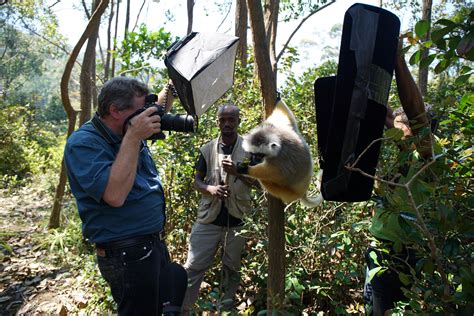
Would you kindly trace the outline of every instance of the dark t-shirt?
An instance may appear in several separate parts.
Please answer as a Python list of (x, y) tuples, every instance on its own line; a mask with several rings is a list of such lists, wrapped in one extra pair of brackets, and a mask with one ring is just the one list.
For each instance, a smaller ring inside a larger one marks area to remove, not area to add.
[[(225, 204), (221, 202), (221, 209), (217, 217), (211, 224), (219, 226), (227, 226), (232, 227), (237, 226), (241, 226), (243, 223), (242, 219), (237, 218), (229, 214), (228, 210), (225, 206)], [(207, 171), (207, 167), (206, 162), (204, 157), (201, 152), (195, 169), (201, 172), (206, 173)], [(232, 153), (234, 144), (228, 145), (219, 142), (219, 151), (225, 155), (231, 155)]]

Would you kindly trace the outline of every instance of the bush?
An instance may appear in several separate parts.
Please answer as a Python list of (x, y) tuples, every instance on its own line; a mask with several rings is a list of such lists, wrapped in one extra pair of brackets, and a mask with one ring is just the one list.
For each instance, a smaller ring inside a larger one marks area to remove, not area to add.
[(15, 184), (20, 184), (36, 175), (44, 175), (46, 170), (59, 170), (59, 164), (62, 157), (62, 142), (64, 138), (58, 137), (51, 132), (40, 128), (36, 123), (34, 119), (34, 110), (26, 106), (10, 106), (0, 111), (0, 172), (2, 175), (2, 187), (11, 186)]

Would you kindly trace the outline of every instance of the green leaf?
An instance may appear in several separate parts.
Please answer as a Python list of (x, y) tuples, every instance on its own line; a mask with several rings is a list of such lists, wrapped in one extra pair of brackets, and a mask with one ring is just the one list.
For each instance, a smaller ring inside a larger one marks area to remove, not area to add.
[(449, 49), (454, 50), (456, 49), (460, 42), (462, 38), (459, 36), (454, 36), (450, 38), (449, 39), (449, 43), (448, 45)]
[(368, 282), (370, 282), (377, 273), (382, 273), (388, 269), (385, 267), (376, 267), (370, 270), (369, 269), (368, 276)]
[(423, 45), (424, 47), (429, 48), (433, 45), (433, 41), (429, 40), (423, 43)]
[(420, 38), (424, 37), (427, 33), (430, 27), (430, 25), (429, 21), (425, 20), (421, 20), (417, 22), (415, 26), (415, 31), (416, 35)]
[(458, 241), (454, 239), (451, 239), (447, 241), (443, 248), (443, 254), (446, 256), (451, 256), (449, 257), (456, 256), (459, 252), (459, 246), (460, 246)]
[(385, 137), (391, 138), (395, 140), (401, 140), (404, 135), (403, 131), (401, 129), (397, 128), (391, 128), (385, 131)]
[(402, 272), (399, 272), (398, 276), (399, 276), (400, 281), (406, 286), (410, 284), (411, 283), (410, 278), (408, 275)]
[(446, 26), (449, 26), (454, 24), (454, 25), (456, 24), (452, 21), (447, 19), (441, 19), (437, 21), (433, 24), (438, 24)]
[(464, 65), (466, 66), (463, 66), (460, 70), (460, 74), (466, 74), (472, 70), (472, 68), (468, 66)]
[(452, 24), (440, 29), (432, 31), (431, 34), (431, 39), (434, 41), (436, 41), (442, 38), (447, 34), (453, 30), (457, 25), (456, 24)]
[(410, 58), (409, 61), (410, 65), (413, 65), (418, 64), (419, 60), (420, 62), (421, 54), (421, 50), (416, 51)]
[(423, 266), (423, 271), (428, 274), (431, 275), (434, 271), (434, 265), (432, 260), (428, 258)]
[(439, 49), (444, 50), (446, 49), (447, 45), (447, 43), (445, 39), (438, 39), (437, 41), (433, 41), (434, 43)]
[(456, 84), (462, 84), (466, 83), (469, 79), (471, 75), (472, 74), (464, 74), (466, 75), (462, 75), (456, 78), (455, 83)]
[(432, 54), (424, 58), (420, 61), (420, 66), (421, 68), (425, 68), (427, 67), (433, 62), (437, 55), (436, 54)]
[(380, 265), (380, 263), (378, 261), (377, 255), (375, 251), (371, 251), (369, 254), (369, 255), (372, 260), (376, 265)]
[(445, 70), (450, 64), (450, 60), (446, 59), (443, 59), (436, 65), (434, 70), (436, 74), (438, 74)]
[(473, 34), (470, 34), (464, 37), (463, 37), (459, 43), (456, 48), (456, 51), (459, 56), (464, 56), (466, 55), (473, 49), (474, 45), (474, 36), (471, 35)]

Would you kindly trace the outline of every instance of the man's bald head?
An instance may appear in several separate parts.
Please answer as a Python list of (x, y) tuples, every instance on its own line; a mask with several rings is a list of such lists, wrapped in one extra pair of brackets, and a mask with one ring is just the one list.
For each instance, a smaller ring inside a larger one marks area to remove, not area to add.
[(239, 125), (240, 121), (240, 112), (239, 108), (232, 103), (226, 103), (218, 108), (217, 117), (217, 123), (223, 137), (232, 138), (237, 137), (237, 129)]
[(219, 107), (217, 113), (218, 117), (220, 117), (225, 114), (228, 115), (233, 115), (237, 117), (241, 116), (240, 115), (240, 110), (237, 106), (232, 103), (227, 103), (220, 106)]

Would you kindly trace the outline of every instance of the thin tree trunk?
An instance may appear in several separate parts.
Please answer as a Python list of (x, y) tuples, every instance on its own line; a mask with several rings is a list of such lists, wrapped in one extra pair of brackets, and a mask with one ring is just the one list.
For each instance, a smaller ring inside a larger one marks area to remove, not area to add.
[(138, 24), (140, 16), (144, 7), (144, 4), (145, 6), (147, 0), (143, 0), (142, 4), (138, 13), (136, 19), (135, 23), (132, 29), (132, 32), (134, 32)]
[[(422, 19), (428, 21), (429, 27), (425, 37), (421, 40), (426, 41), (430, 40), (431, 26), (432, 1), (433, 0), (423, 0), (422, 7)], [(418, 86), (422, 95), (425, 96), (427, 92), (428, 76), (428, 67), (419, 67), (418, 74)], [(429, 48), (424, 48), (421, 54), (421, 60), (426, 59), (429, 54)]]
[[(89, 11), (85, 2), (85, 0), (80, 1), (82, 2), (83, 8), (87, 17), (88, 20), (90, 20), (92, 13), (95, 9), (97, 5), (96, 4), (94, 0), (92, 0), (91, 6), (91, 10)], [(97, 38), (97, 42), (99, 46), (99, 50), (102, 64), (103, 64), (104, 66), (105, 62), (103, 51), (100, 40), (100, 38)]]
[(127, 0), (127, 7), (125, 23), (124, 32), (124, 39), (128, 38), (127, 37), (127, 34), (129, 29), (130, 15), (130, 0)]
[[(81, 49), (85, 42), (94, 31), (95, 25), (100, 23), (100, 19), (108, 4), (109, 0), (102, 0), (89, 21), (83, 34), (74, 48), (70, 55), (61, 79), (61, 99), (68, 118), (68, 137), (71, 135), (75, 128), (76, 113), (71, 104), (68, 86), (71, 74), (74, 64)], [(49, 228), (57, 228), (60, 224), (60, 216), (62, 205), (62, 201), (65, 189), (66, 181), (66, 170), (63, 157), (61, 168), (59, 182), (56, 189), (53, 207), (49, 221)]]
[(114, 15), (114, 0), (112, 0), (110, 8), (111, 8), (109, 17), (107, 33), (107, 48), (106, 61), (104, 67), (104, 81), (107, 81), (109, 78), (110, 69), (111, 57), (111, 31), (112, 23)]
[[(121, 1), (117, 0), (117, 7), (115, 24), (114, 37), (114, 41), (113, 50), (115, 53), (117, 49), (117, 45), (118, 27), (118, 23), (120, 6), (120, 2)], [(114, 55), (112, 59), (112, 64), (111, 77), (114, 77), (115, 75), (115, 68), (116, 60)]]
[(236, 4), (235, 19), (235, 35), (240, 38), (237, 50), (237, 57), (240, 61), (243, 68), (245, 68), (247, 64), (247, 38), (248, 18), (248, 14), (246, 2), (245, 0), (237, 0)]
[[(84, 56), (80, 77), (80, 90), (81, 100), (80, 98), (81, 110), (79, 124), (80, 126), (90, 119), (91, 117), (93, 89), (95, 89), (95, 76), (96, 54), (96, 45), (97, 41), (100, 21), (94, 27), (88, 39), (87, 44), (86, 50)], [(93, 9), (97, 8), (100, 0), (93, 0)]]
[(193, 24), (193, 12), (195, 1), (196, 0), (187, 0), (187, 15), (188, 19), (187, 34), (189, 34), (192, 32)]
[(265, 27), (265, 32), (269, 50), (271, 66), (272, 66), (272, 71), (276, 79), (277, 72), (276, 71), (277, 67), (276, 48), (276, 44), (277, 28), (278, 20), (279, 0), (266, 0), (265, 3), (264, 15)]
[[(284, 205), (280, 200), (268, 195), (268, 214), (269, 218), (268, 235), (269, 244), (268, 253), (267, 305), (268, 315), (271, 315), (277, 311), (282, 304), (284, 299), (285, 266), (285, 236), (284, 232), (285, 222)], [(270, 59), (269, 49), (265, 32), (265, 28), (263, 12), (260, 0), (247, 0), (248, 9), (252, 30), (252, 34), (256, 65), (260, 85), (265, 109), (266, 117), (271, 114), (277, 101), (276, 80)]]

